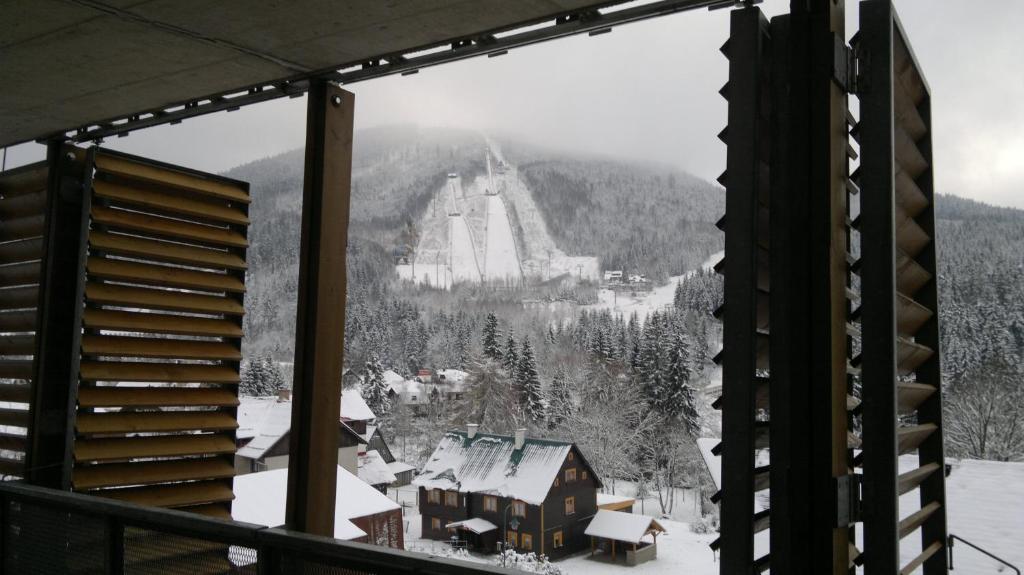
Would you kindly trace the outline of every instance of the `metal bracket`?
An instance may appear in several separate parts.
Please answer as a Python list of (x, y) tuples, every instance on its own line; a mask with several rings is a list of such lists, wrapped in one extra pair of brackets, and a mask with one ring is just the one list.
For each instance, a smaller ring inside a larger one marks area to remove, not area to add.
[(854, 93), (856, 81), (856, 62), (853, 51), (838, 34), (833, 34), (834, 46), (834, 54), (832, 70), (833, 78), (840, 87), (848, 93)]
[(835, 527), (846, 527), (860, 521), (861, 512), (860, 505), (860, 475), (851, 474), (833, 478), (833, 485), (835, 496)]

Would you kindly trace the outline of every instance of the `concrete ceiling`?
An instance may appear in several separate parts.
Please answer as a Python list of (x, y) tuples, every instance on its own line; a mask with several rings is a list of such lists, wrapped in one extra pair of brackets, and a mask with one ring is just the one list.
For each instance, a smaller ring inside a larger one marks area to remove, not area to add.
[(543, 21), (583, 8), (611, 5), (623, 0), (217, 0), (3, 0), (0, 11), (0, 146), (49, 136), (92, 123), (163, 108), (195, 99), (339, 68), (375, 58)]

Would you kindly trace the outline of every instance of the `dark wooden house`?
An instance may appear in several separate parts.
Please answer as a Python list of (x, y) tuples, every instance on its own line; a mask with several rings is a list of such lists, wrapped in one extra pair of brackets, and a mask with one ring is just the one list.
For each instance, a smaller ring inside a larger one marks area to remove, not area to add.
[(464, 539), (469, 547), (482, 551), (495, 551), (507, 547), (522, 552), (533, 552), (557, 558), (588, 548), (588, 540), (584, 533), (597, 508), (596, 498), (601, 482), (576, 445), (570, 442), (527, 438), (522, 430), (513, 436), (478, 433), (472, 424), (467, 431), (453, 431), (446, 433), (413, 484), (418, 485), (423, 537), (441, 540)]

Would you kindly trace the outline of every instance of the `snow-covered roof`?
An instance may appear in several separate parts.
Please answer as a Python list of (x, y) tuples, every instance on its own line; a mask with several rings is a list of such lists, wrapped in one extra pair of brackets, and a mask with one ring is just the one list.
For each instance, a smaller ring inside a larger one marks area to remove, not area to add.
[(239, 418), (240, 432), (244, 425), (246, 437), (252, 437), (251, 441), (237, 451), (237, 455), (252, 459), (259, 459), (287, 433), (290, 429), (292, 405), (290, 401), (277, 401), (277, 397), (261, 398), (241, 398), (239, 409)]
[(471, 493), (485, 493), (514, 498), (536, 505), (543, 503), (555, 478), (572, 447), (570, 442), (527, 438), (522, 449), (514, 450), (514, 437), (479, 433), (471, 440), (462, 431), (450, 431), (445, 434), (413, 483), (418, 486)]
[(343, 390), (341, 401), (341, 418), (354, 421), (366, 421), (373, 420), (377, 417), (368, 406), (364, 400), (359, 390), (354, 388), (351, 388)]
[[(287, 401), (279, 402), (277, 397), (250, 397), (244, 396), (239, 398), (240, 402), (237, 411), (238, 428), (237, 433), (238, 439), (246, 439), (255, 437), (260, 426), (273, 411), (287, 411), (289, 422), (291, 403)], [(274, 410), (275, 406), (284, 404), (288, 408), (283, 410)], [(280, 418), (280, 415), (274, 414), (273, 418)]]
[(390, 484), (396, 481), (396, 477), (390, 470), (387, 464), (377, 450), (371, 450), (363, 454), (358, 456), (358, 478), (370, 485)]
[(400, 473), (412, 470), (415, 470), (415, 466), (409, 464), (401, 461), (395, 461), (386, 464), (391, 472), (396, 475)]
[(597, 493), (597, 506), (623, 503), (631, 503), (636, 502), (634, 498), (604, 493)]
[(454, 383), (461, 382), (467, 378), (468, 374), (467, 372), (456, 369), (441, 369), (436, 371), (439, 381), (442, 377), (447, 383)]
[[(287, 484), (287, 468), (236, 476), (234, 480), (234, 491), (235, 497), (232, 507), (232, 516), (235, 520), (273, 527), (284, 525)], [(350, 540), (367, 536), (351, 520), (388, 511), (400, 509), (399, 505), (340, 466), (337, 470), (337, 491), (335, 509), (335, 538)]]
[(585, 535), (627, 542), (637, 544), (649, 531), (664, 532), (664, 528), (651, 516), (600, 509), (591, 521), (585, 531)]
[(479, 534), (498, 529), (496, 525), (484, 519), (478, 518), (472, 518), (470, 519), (464, 520), (446, 524), (446, 528), (460, 528)]
[(389, 385), (396, 383), (401, 382), (405, 379), (401, 375), (396, 372), (389, 369), (384, 371), (382, 375), (385, 383)]
[(712, 450), (720, 440), (712, 438), (698, 438), (696, 441), (701, 455), (717, 489), (721, 490), (721, 466), (720, 461), (717, 456), (713, 454)]
[(403, 394), (418, 395), (422, 393), (422, 383), (414, 379), (410, 379), (406, 380), (396, 381), (386, 383), (389, 391), (393, 391), (397, 394)]

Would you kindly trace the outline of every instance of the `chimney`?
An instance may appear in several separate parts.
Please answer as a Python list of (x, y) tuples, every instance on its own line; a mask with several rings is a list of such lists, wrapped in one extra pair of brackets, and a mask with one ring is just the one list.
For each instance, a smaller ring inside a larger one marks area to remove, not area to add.
[(277, 401), (280, 402), (291, 401), (291, 396), (292, 394), (291, 389), (283, 387), (278, 388)]
[(515, 431), (514, 441), (515, 439), (514, 449), (519, 450), (523, 448), (525, 441), (526, 428), (520, 428)]
[(469, 423), (471, 424), (467, 424), (467, 439), (473, 439), (477, 433), (479, 425), (474, 423)]

